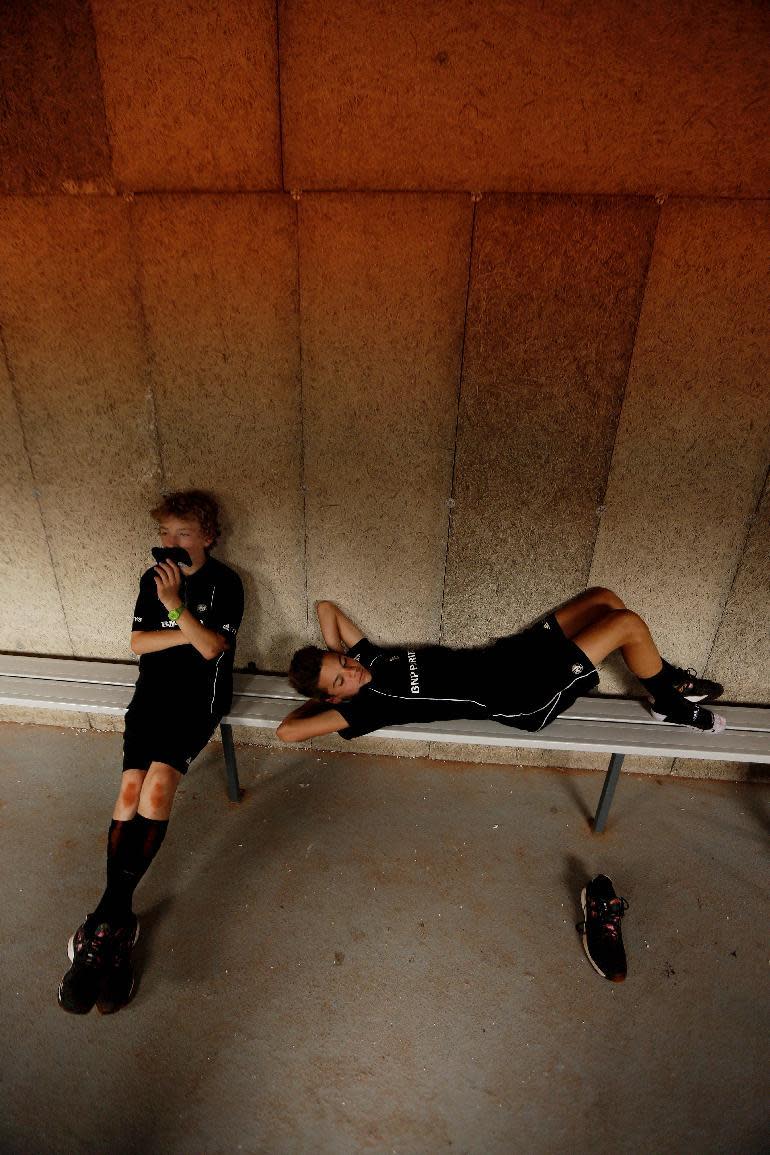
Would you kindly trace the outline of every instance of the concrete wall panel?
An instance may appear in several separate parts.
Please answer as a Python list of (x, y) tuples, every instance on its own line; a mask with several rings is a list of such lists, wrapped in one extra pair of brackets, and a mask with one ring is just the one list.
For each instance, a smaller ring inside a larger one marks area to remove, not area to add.
[(645, 201), (493, 197), (478, 205), (455, 468), (454, 504), (444, 597), (444, 639), (450, 644), (477, 644), (517, 629), (585, 587), (625, 381), (657, 213), (656, 205)]
[(472, 207), (469, 197), (376, 195), (352, 198), (345, 196), (304, 197), (300, 204), (302, 324), (309, 589), (311, 603), (322, 596), (334, 599), (375, 638), (385, 641), (434, 640), (438, 637), (466, 288)]
[(2, 95), (2, 114), (0, 118), (0, 193), (28, 193), (106, 189), (111, 183), (109, 142), (93, 31), (87, 0), (5, 0), (0, 11), (0, 91)]
[[(707, 665), (706, 674), (723, 682), (727, 701), (766, 703), (770, 700), (770, 481), (768, 481), (743, 553)], [(760, 780), (770, 778), (770, 766), (716, 762), (696, 764), (691, 760), (677, 759), (674, 766), (674, 773), (685, 777), (700, 776), (737, 780)]]
[(235, 566), (244, 581), (248, 606), (237, 657), (238, 664), (253, 659), (263, 669), (285, 669), (290, 655), (306, 630), (303, 504), (301, 485), (302, 431), (301, 427), (297, 295), (296, 212), (289, 196), (142, 197), (134, 205), (142, 267), (142, 282), (165, 482), (168, 488), (195, 486), (212, 489), (222, 500), (229, 529), (217, 556)]
[(770, 481), (768, 479), (742, 555), (707, 665), (707, 673), (724, 683), (729, 701), (770, 703)]
[[(66, 197), (25, 201), (9, 198), (0, 203), (0, 316), (46, 531), (75, 655), (118, 658), (126, 655), (137, 576), (144, 562), (145, 510), (157, 490), (156, 460), (145, 387), (141, 333), (125, 206), (113, 199)], [(28, 615), (37, 595), (30, 589)], [(64, 640), (59, 628), (55, 647)], [(53, 646), (42, 642), (44, 652)]]
[(126, 189), (268, 189), (281, 187), (275, 15), (275, 5), (269, 0), (197, 0), (193, 5), (183, 0), (92, 0), (107, 108), (111, 127), (115, 176)]
[[(766, 204), (681, 202), (664, 206), (653, 256), (590, 581), (611, 586), (647, 620), (664, 654), (676, 663), (703, 669), (709, 655), (763, 483), (770, 435), (770, 394), (767, 389), (768, 372), (766, 266), (770, 225)], [(611, 687), (638, 692), (638, 685), (617, 666)], [(754, 607), (757, 593), (746, 595)]]
[(26, 452), (21, 425), (4, 357), (0, 356), (0, 428), (4, 431), (0, 447), (0, 567), (0, 650), (45, 653), (71, 656), (72, 649), (38, 504), (34, 494), (34, 482)]
[(442, 3), (402, 0), (380, 5), (344, 0), (332, 6), (297, 0), (281, 4), (281, 71), (287, 188), (457, 188), (523, 191), (766, 195), (770, 174), (766, 143), (770, 130), (766, 77), (770, 7), (745, 0), (658, 0), (638, 6), (619, 0), (575, 6), (556, 0), (477, 4), (470, 0)]

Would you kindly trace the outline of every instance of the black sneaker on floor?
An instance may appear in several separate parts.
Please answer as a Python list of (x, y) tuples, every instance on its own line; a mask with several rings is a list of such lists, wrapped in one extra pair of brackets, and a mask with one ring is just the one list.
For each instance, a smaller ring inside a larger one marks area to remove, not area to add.
[(694, 669), (683, 669), (675, 667), (671, 667), (674, 683), (674, 688), (690, 702), (710, 702), (716, 700), (723, 694), (724, 690), (722, 685), (711, 680), (699, 678)]
[(622, 982), (626, 979), (627, 967), (620, 923), (628, 904), (625, 898), (617, 898), (611, 880), (600, 873), (581, 892), (581, 903), (585, 919), (578, 925), (585, 952), (594, 969), (602, 976), (613, 982)]
[(726, 719), (722, 716), (697, 705), (693, 705), (682, 699), (681, 702), (667, 702), (664, 708), (660, 707), (657, 702), (653, 702), (650, 708), (652, 716), (656, 721), (670, 723), (696, 732), (718, 734), (726, 728)]
[(103, 970), (108, 957), (111, 933), (110, 925), (104, 921), (95, 925), (90, 915), (70, 938), (68, 945), (68, 956), (73, 964), (63, 977), (58, 988), (58, 1003), (65, 1011), (75, 1014), (86, 1014), (91, 1010), (96, 1000)]
[(108, 957), (102, 972), (96, 1000), (97, 1010), (103, 1014), (115, 1013), (129, 1002), (134, 988), (134, 975), (131, 960), (132, 949), (139, 936), (139, 921), (133, 913), (129, 922), (119, 927), (113, 927)]

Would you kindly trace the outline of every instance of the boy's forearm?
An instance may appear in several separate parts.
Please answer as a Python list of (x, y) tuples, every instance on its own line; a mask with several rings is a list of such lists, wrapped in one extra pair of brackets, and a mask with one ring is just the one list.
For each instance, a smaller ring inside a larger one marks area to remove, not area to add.
[(182, 645), (191, 643), (176, 630), (158, 630), (156, 631), (138, 631), (131, 637), (131, 650), (138, 655), (155, 652)]
[(205, 659), (212, 660), (229, 648), (227, 642), (222, 635), (201, 625), (197, 618), (186, 607), (177, 621), (179, 629), (186, 641), (194, 646)]
[(327, 601), (320, 601), (315, 604), (320, 628), (325, 643), (328, 649), (338, 651), (343, 650), (343, 643), (338, 624), (338, 610), (334, 603)]
[(328, 648), (340, 652), (345, 652), (362, 639), (364, 633), (332, 602), (323, 600), (316, 603), (316, 611), (324, 640)]
[(229, 647), (226, 640), (219, 634), (202, 626), (186, 608), (177, 621), (178, 629), (136, 632), (132, 637), (131, 644), (132, 651), (139, 655), (156, 652), (182, 645), (193, 645), (205, 659), (212, 660)]
[(294, 710), (281, 722), (276, 731), (277, 738), (285, 742), (307, 741), (314, 737), (321, 736), (343, 729), (347, 726), (347, 722), (339, 712), (317, 701), (313, 701), (303, 704)]

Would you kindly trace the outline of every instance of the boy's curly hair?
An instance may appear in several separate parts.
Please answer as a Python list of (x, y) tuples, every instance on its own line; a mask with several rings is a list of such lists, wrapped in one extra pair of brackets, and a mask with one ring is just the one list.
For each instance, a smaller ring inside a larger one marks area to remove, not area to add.
[(319, 690), (318, 683), (324, 651), (315, 646), (307, 646), (295, 652), (291, 660), (288, 679), (292, 687), (307, 697), (325, 700), (327, 696)]
[(175, 517), (190, 520), (197, 520), (204, 535), (213, 537), (210, 548), (216, 544), (221, 532), (219, 504), (211, 493), (195, 489), (177, 491), (163, 495), (161, 502), (151, 510), (151, 515), (157, 522), (167, 517)]

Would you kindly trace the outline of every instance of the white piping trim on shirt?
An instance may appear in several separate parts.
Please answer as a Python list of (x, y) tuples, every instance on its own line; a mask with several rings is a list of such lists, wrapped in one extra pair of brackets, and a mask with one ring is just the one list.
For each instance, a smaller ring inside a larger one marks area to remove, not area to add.
[(219, 667), (221, 661), (224, 656), (225, 650), (218, 655), (216, 660), (215, 673), (210, 711), (210, 713), (214, 714), (214, 707)]
[(486, 704), (472, 699), (457, 699), (448, 697), (438, 698), (427, 696), (428, 695), (410, 696), (400, 695), (377, 689), (371, 686), (367, 686), (371, 691), (393, 699), (408, 701), (415, 703), (421, 701), (442, 701), (462, 703), (474, 704), (485, 710), (489, 708)]

